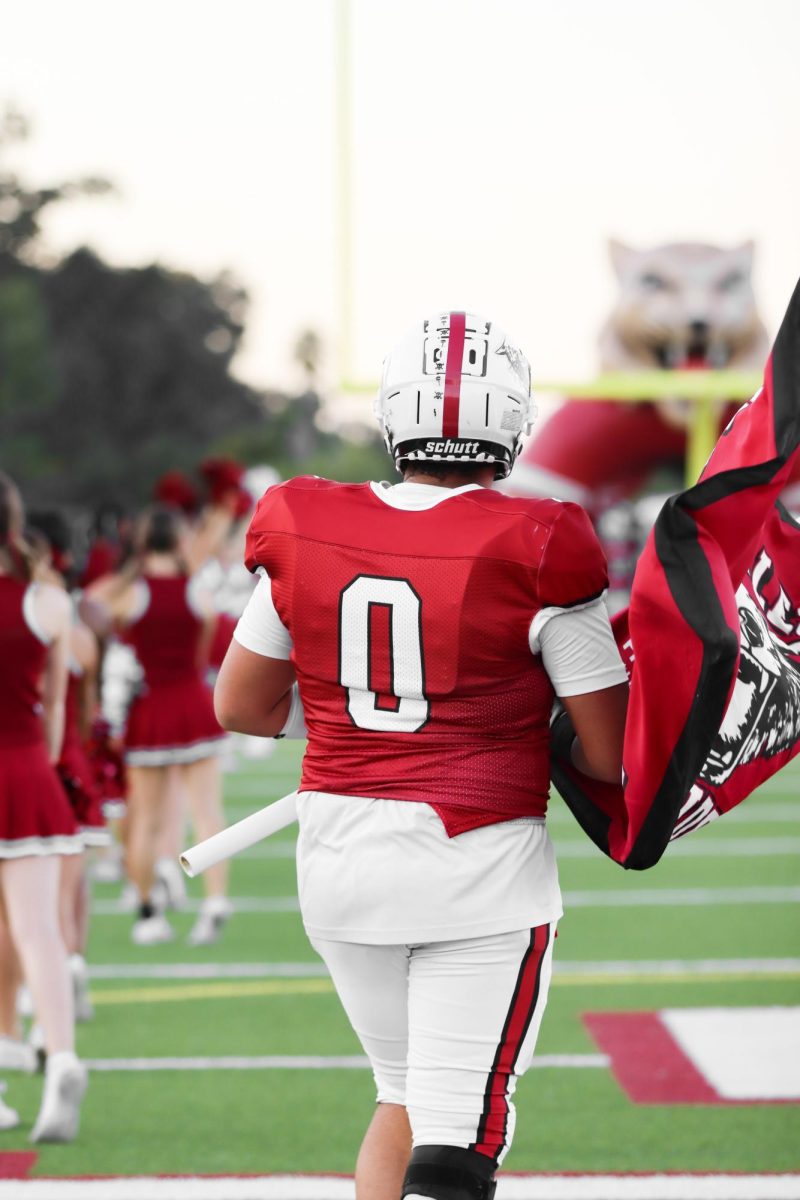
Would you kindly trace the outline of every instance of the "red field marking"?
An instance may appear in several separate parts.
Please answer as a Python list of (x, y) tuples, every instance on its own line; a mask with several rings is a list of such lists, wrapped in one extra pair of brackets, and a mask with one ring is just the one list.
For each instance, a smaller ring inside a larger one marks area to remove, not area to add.
[[(220, 1200), (221, 1195), (230, 1200), (354, 1200), (354, 1183), (352, 1177), (288, 1174), (264, 1176), (242, 1175), (206, 1176), (177, 1176), (41, 1177), (19, 1181), (0, 1181), (0, 1198), (20, 1200), (29, 1195), (32, 1200), (127, 1200)], [(777, 1173), (688, 1173), (670, 1172), (655, 1174), (638, 1173), (501, 1174), (498, 1194), (505, 1200), (625, 1200), (798, 1200), (800, 1175)]]
[(634, 1012), (612, 1013), (583, 1013), (582, 1018), (597, 1045), (609, 1058), (614, 1078), (632, 1101), (639, 1104), (701, 1104), (721, 1106), (796, 1104), (796, 1099), (734, 1099), (723, 1096), (698, 1069), (673, 1037), (656, 1012)]
[(655, 1013), (588, 1013), (582, 1017), (597, 1044), (610, 1058), (612, 1073), (630, 1099), (639, 1104), (719, 1104), (725, 1102), (684, 1053)]
[(0, 1153), (0, 1179), (23, 1179), (27, 1177), (35, 1165), (38, 1155), (36, 1151), (5, 1151)]

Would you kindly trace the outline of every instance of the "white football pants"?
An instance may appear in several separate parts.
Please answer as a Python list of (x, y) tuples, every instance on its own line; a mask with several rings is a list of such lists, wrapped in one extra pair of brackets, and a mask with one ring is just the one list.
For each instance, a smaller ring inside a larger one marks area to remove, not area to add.
[(378, 1101), (406, 1106), (415, 1145), (442, 1145), (469, 1148), (501, 1162), (512, 1141), (516, 1116), (512, 1098), (517, 1079), (530, 1065), (549, 989), (555, 924), (484, 937), (416, 945), (372, 945), (314, 939), (314, 947), (326, 963), (346, 1013), (369, 1058), (376, 1082)]

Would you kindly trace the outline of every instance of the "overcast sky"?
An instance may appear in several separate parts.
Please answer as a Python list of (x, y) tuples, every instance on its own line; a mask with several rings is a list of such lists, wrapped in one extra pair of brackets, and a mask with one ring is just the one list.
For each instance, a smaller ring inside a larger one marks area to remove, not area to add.
[[(774, 332), (800, 268), (800, 2), (789, 0), (401, 0), (352, 0), (352, 165), (354, 374), (374, 380), (385, 351), (414, 319), (442, 307), (473, 308), (505, 326), (528, 352), (537, 377), (589, 378), (595, 369), (594, 338), (615, 292), (604, 244), (610, 234), (640, 246), (688, 238), (733, 245), (752, 236), (757, 242), (756, 286), (767, 325)], [(87, 241), (117, 264), (160, 261), (206, 275), (231, 267), (248, 287), (254, 301), (238, 372), (256, 384), (290, 384), (292, 339), (309, 324), (321, 332), (329, 349), (328, 377), (337, 378), (342, 284), (337, 251), (341, 228), (337, 209), (336, 26), (340, 0), (69, 0), (29, 0), (5, 10), (0, 48), (0, 100), (12, 100), (33, 118), (34, 138), (13, 160), (35, 182), (101, 172), (117, 183), (119, 197), (63, 206), (47, 223), (48, 238), (61, 249)]]

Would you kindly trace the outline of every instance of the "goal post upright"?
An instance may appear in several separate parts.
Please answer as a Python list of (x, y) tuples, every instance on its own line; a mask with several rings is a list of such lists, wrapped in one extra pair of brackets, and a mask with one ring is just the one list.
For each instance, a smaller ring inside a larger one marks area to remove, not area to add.
[(353, 231), (353, 145), (352, 122), (352, 0), (336, 0), (335, 25), (336, 146), (335, 150), (337, 175), (336, 198), (336, 219), (338, 287), (338, 327), (339, 335), (338, 356), (340, 388), (348, 390), (346, 381), (352, 377), (354, 340)]
[[(761, 383), (761, 376), (749, 372), (723, 371), (656, 371), (606, 373), (589, 383), (534, 381), (533, 391), (587, 401), (600, 400), (624, 403), (643, 403), (676, 398), (689, 401), (685, 463), (685, 479), (688, 487), (696, 481), (716, 443), (722, 396), (728, 402), (743, 402), (753, 395)], [(337, 243), (338, 354), (339, 391), (351, 394), (375, 393), (377, 383), (356, 379), (354, 357), (355, 284), (354, 275), (354, 208), (353, 97), (352, 78), (353, 56), (353, 0), (335, 0), (335, 59), (336, 187), (335, 224)]]

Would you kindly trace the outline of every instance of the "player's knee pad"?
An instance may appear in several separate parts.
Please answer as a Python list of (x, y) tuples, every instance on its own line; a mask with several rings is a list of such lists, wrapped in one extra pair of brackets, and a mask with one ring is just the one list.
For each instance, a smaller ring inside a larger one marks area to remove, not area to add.
[(433, 1200), (493, 1200), (496, 1185), (494, 1177), (496, 1167), (493, 1160), (472, 1150), (455, 1147), (430, 1145), (417, 1147), (413, 1150), (404, 1181), (402, 1197), (418, 1196), (429, 1197)]

